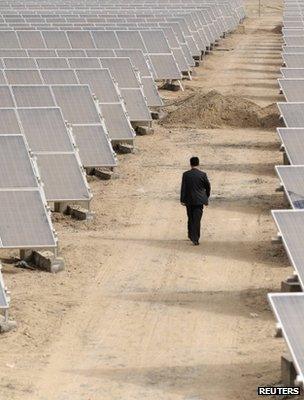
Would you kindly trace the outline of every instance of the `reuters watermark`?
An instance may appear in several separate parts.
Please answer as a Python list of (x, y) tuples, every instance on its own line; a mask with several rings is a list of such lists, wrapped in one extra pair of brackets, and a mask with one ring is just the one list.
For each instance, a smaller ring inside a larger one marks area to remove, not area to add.
[(300, 387), (258, 387), (257, 390), (257, 394), (260, 396), (271, 396), (275, 395), (284, 396), (291, 396), (300, 395), (301, 392)]

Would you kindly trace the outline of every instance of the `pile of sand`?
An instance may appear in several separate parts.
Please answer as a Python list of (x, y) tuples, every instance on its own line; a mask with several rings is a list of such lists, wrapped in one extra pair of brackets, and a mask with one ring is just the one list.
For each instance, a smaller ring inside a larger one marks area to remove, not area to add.
[(268, 128), (275, 127), (280, 125), (278, 108), (277, 110), (276, 104), (263, 108), (254, 103), (239, 96), (225, 96), (214, 90), (207, 93), (200, 91), (184, 100), (174, 105), (173, 110), (168, 110), (168, 115), (163, 121), (164, 125), (179, 125), (202, 128), (216, 128), (225, 126), (236, 127), (261, 127)]

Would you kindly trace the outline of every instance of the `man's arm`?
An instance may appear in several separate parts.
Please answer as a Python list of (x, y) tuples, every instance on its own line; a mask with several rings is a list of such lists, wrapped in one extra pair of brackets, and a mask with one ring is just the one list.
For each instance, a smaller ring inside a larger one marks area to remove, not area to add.
[(206, 192), (207, 197), (209, 198), (211, 193), (211, 185), (209, 180), (207, 174), (205, 174), (204, 179), (204, 185)]
[(186, 196), (186, 189), (185, 174), (183, 174), (182, 179), (181, 187), (180, 198), (180, 202), (183, 204), (185, 204)]

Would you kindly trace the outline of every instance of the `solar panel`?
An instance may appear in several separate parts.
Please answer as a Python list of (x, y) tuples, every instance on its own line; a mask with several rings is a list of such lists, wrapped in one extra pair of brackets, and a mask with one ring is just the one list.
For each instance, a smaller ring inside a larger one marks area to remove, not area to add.
[(23, 135), (0, 135), (0, 178), (1, 188), (7, 188), (38, 187), (37, 181), (33, 173), (33, 170), (24, 141)]
[(168, 43), (165, 37), (164, 32), (160, 30), (158, 31), (147, 31), (141, 30), (140, 33), (143, 40), (148, 53), (153, 54), (171, 53)]
[(64, 122), (60, 109), (55, 107), (51, 108), (18, 108), (17, 110), (22, 125), (23, 131), (26, 136), (27, 140), (32, 151), (37, 152), (69, 152), (73, 151), (73, 147), (68, 135), (67, 129)]
[(16, 49), (20, 48), (20, 44), (17, 37), (16, 33), (13, 31), (0, 31), (0, 48), (3, 49)]
[(36, 48), (40, 49), (45, 48), (45, 44), (41, 35), (41, 31), (18, 31), (17, 34), (19, 40), (22, 48), (27, 49), (31, 49)]
[(11, 135), (20, 134), (23, 132), (21, 132), (17, 116), (14, 108), (0, 108), (0, 134), (2, 135), (6, 134), (7, 135)]
[(119, 48), (120, 46), (117, 38), (115, 34), (115, 32), (109, 31), (92, 31), (92, 36), (97, 49), (111, 49)]
[(81, 49), (58, 49), (57, 52), (58, 57), (67, 57), (65, 58), (72, 57), (86, 57), (86, 51)]
[(86, 183), (74, 153), (60, 153), (50, 154), (41, 153), (36, 154), (38, 166), (42, 179), (45, 184), (44, 188), (46, 197), (48, 201), (89, 201), (90, 197)]
[(89, 57), (97, 58), (102, 57), (114, 57), (115, 55), (114, 50), (106, 49), (91, 49), (86, 50), (86, 56)]
[(173, 57), (173, 55), (169, 54), (153, 54), (149, 56), (149, 58), (153, 67), (154, 76), (156, 80), (181, 79), (182, 77), (181, 73)]
[(283, 39), (287, 46), (303, 46), (304, 44), (304, 36), (284, 36)]
[(286, 193), (291, 205), (295, 209), (304, 209), (304, 166), (277, 166), (276, 170), (284, 187)]
[(100, 58), (100, 61), (103, 68), (109, 69), (112, 76), (117, 82), (120, 88), (134, 88), (139, 87), (139, 83), (137, 79), (131, 64), (130, 59), (126, 58), (121, 58), (116, 57), (112, 58)]
[(291, 68), (302, 68), (304, 64), (304, 54), (299, 53), (297, 54), (289, 54), (283, 53), (282, 56), (283, 59), (286, 66), (286, 67)]
[(287, 79), (304, 79), (304, 68), (281, 68), (281, 72), (284, 78)]
[(280, 232), (282, 236), (284, 246), (291, 262), (298, 275), (300, 283), (304, 288), (304, 249), (302, 241), (303, 236), (304, 232), (304, 212), (300, 210), (275, 210), (277, 211), (272, 211), (273, 217)]
[(72, 48), (81, 49), (86, 49), (95, 48), (94, 43), (92, 37), (89, 32), (85, 31), (67, 31), (67, 35)]
[(285, 339), (292, 357), (298, 376), (298, 381), (303, 382), (304, 374), (304, 338), (303, 334), (304, 326), (304, 293), (270, 293), (268, 295), (273, 311), (282, 330), (282, 333)]
[(304, 79), (278, 79), (278, 82), (282, 90), (285, 97), (288, 102), (299, 102), (304, 101)]
[(21, 58), (15, 57), (17, 58), (3, 58), (3, 63), (6, 69), (33, 69), (37, 68), (37, 65), (34, 59), (32, 58), (23, 57)]
[(0, 57), (27, 57), (27, 53), (26, 50), (22, 49), (6, 49), (0, 48)]
[(121, 93), (125, 102), (127, 110), (129, 116), (131, 121), (135, 122), (146, 121), (151, 121), (151, 116), (146, 102), (144, 98), (141, 89), (121, 89)]
[(73, 57), (75, 58), (69, 58), (68, 61), (71, 68), (100, 68), (100, 63), (98, 59), (96, 58), (91, 58), (85, 57), (79, 58)]
[(3, 86), (0, 86), (0, 108), (11, 108), (15, 106), (14, 102), (9, 86), (5, 85), (1, 85)]
[(42, 35), (45, 41), (46, 45), (47, 48), (54, 49), (61, 49), (70, 48), (71, 46), (68, 40), (66, 33), (62, 31), (42, 31)]
[(148, 67), (147, 64), (146, 60), (142, 51), (138, 49), (116, 49), (114, 51), (117, 57), (123, 57), (130, 58), (132, 65), (140, 72), (141, 76), (141, 77), (150, 76), (151, 76), (151, 72)]
[(153, 78), (151, 77), (143, 77), (145, 78), (141, 78), (144, 94), (147, 100), (148, 106), (151, 107), (158, 107), (163, 105), (163, 102), (159, 94)]
[(78, 83), (77, 79), (73, 70), (69, 69), (47, 69), (45, 70), (40, 70), (43, 79), (46, 84), (76, 84)]
[(303, 127), (304, 125), (304, 103), (294, 103), (288, 102), (290, 103), (277, 103), (278, 107), (285, 123), (286, 127), (294, 128), (299, 127)]
[(4, 189), (0, 191), (0, 201), (1, 205), (0, 210), (0, 239), (1, 237), (0, 247), (5, 248), (20, 248), (24, 249), (29, 248), (45, 248), (56, 247), (56, 243), (52, 231), (45, 207), (43, 203), (39, 189), (13, 190), (8, 191)]
[(304, 165), (304, 128), (278, 128), (277, 130), (285, 149), (285, 151), (291, 164), (296, 165)]
[(145, 54), (147, 51), (145, 45), (140, 35), (139, 31), (116, 31), (116, 34), (120, 44), (121, 45), (117, 47), (125, 48), (126, 49), (139, 49), (143, 51)]
[(287, 45), (289, 46), (283, 46), (282, 48), (283, 52), (287, 54), (292, 53), (304, 53), (304, 46), (291, 46)]
[(21, 84), (42, 84), (43, 82), (38, 70), (18, 70), (6, 69), (8, 70), (4, 70), (4, 72), (8, 84), (16, 85)]
[(57, 57), (57, 54), (55, 50), (47, 49), (28, 49), (27, 51), (28, 57), (38, 58), (53, 57)]
[(100, 124), (100, 119), (95, 105), (88, 85), (66, 85), (58, 86), (54, 85), (52, 87), (57, 103), (61, 109), (64, 116), (65, 120), (72, 124)]
[(69, 67), (69, 65), (66, 59), (64, 58), (57, 58), (53, 57), (55, 58), (36, 58), (36, 60), (37, 64), (40, 69), (68, 69)]
[(92, 93), (96, 95), (99, 101), (103, 103), (115, 103), (120, 101), (116, 88), (113, 82), (112, 78), (108, 69), (77, 69), (76, 72), (80, 83), (89, 85)]
[(116, 165), (116, 161), (113, 153), (110, 148), (106, 133), (102, 125), (79, 125), (73, 126), (73, 135), (77, 144), (82, 162), (85, 167), (96, 167), (101, 166), (108, 167), (112, 167)]
[(51, 91), (49, 87), (40, 85), (33, 86), (27, 85), (22, 86), (11, 86), (12, 90), (17, 107), (46, 107), (55, 106), (55, 104)]
[(108, 130), (109, 136), (113, 141), (126, 140), (133, 140), (135, 135), (133, 130), (125, 114), (121, 104), (120, 103), (116, 104), (100, 104), (100, 108)]

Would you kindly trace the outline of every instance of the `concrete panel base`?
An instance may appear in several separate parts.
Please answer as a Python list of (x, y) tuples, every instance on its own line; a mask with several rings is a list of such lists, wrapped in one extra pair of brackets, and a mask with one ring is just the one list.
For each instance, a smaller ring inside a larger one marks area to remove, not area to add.
[(297, 375), (296, 371), (294, 367), (293, 361), (290, 355), (291, 354), (285, 354), (281, 356), (281, 379), (284, 386), (294, 386)]
[(134, 146), (129, 144), (124, 144), (120, 143), (115, 146), (115, 151), (120, 154), (128, 154), (133, 152)]
[(0, 333), (5, 333), (10, 331), (16, 328), (17, 327), (17, 323), (15, 321), (11, 320), (7, 320), (4, 316), (0, 316)]
[(136, 133), (139, 135), (143, 136), (144, 135), (149, 135), (154, 133), (154, 129), (150, 127), (146, 126), (138, 126), (136, 129)]
[(94, 217), (94, 213), (80, 206), (76, 205), (69, 205), (67, 209), (67, 214), (76, 219), (81, 220), (85, 220), (89, 221), (93, 219)]
[(56, 273), (60, 271), (64, 270), (64, 262), (63, 258), (55, 256), (52, 252), (48, 251), (40, 251), (24, 250), (20, 250), (20, 258), (25, 261), (35, 266), (40, 269), (44, 270), (48, 272)]
[(113, 172), (110, 170), (109, 169), (95, 168), (94, 171), (94, 175), (100, 179), (103, 180), (110, 180), (112, 178)]

